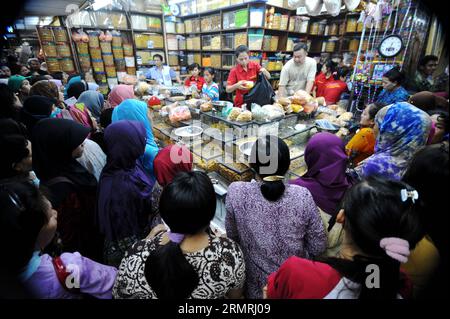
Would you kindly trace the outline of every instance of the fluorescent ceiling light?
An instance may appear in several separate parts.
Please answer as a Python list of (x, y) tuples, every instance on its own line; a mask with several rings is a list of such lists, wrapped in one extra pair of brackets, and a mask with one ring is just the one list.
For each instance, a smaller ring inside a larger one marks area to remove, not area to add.
[(98, 10), (108, 5), (112, 4), (112, 0), (95, 0), (93, 4), (92, 5), (93, 10)]

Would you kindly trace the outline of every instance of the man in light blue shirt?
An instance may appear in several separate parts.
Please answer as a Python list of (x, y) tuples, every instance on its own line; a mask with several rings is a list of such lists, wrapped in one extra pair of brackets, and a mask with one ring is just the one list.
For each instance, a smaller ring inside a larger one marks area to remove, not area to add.
[(173, 69), (168, 66), (163, 66), (163, 57), (158, 54), (153, 55), (153, 60), (156, 65), (151, 68), (145, 75), (146, 78), (152, 80), (157, 84), (168, 86), (172, 86), (172, 80), (176, 80), (178, 83), (182, 83), (179, 77)]

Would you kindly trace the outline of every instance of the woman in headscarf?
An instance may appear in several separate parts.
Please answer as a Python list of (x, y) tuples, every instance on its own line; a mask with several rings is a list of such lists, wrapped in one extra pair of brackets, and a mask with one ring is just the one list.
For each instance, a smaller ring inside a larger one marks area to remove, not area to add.
[(305, 187), (311, 192), (315, 202), (320, 209), (327, 214), (332, 216), (336, 215), (339, 209), (338, 206), (345, 192), (352, 184), (352, 180), (346, 173), (348, 159), (343, 141), (338, 137), (333, 134), (322, 132), (314, 135), (309, 141), (305, 149), (304, 157), (307, 168), (307, 172), (301, 177), (290, 183)]
[(359, 166), (355, 169), (361, 177), (367, 177), (373, 175), (380, 175), (386, 178), (399, 180), (402, 176), (415, 152), (427, 143), (431, 127), (431, 118), (427, 113), (406, 102), (399, 102), (383, 108), (376, 114), (374, 130), (377, 137), (374, 155), (361, 162)]
[(90, 91), (90, 90), (83, 92), (79, 97), (77, 103), (83, 103), (89, 110), (92, 116), (96, 119), (97, 123), (98, 123), (100, 119), (100, 115), (104, 105), (104, 98), (102, 94), (96, 91)]
[(64, 107), (62, 95), (58, 89), (57, 85), (53, 82), (49, 80), (44, 80), (36, 82), (31, 88), (30, 91), (30, 96), (43, 96), (56, 100), (56, 106), (63, 108)]
[(79, 96), (84, 92), (88, 90), (88, 88), (87, 84), (83, 81), (79, 81), (68, 85), (67, 93), (67, 97), (70, 98), (74, 97), (74, 98), (78, 100)]
[(132, 99), (135, 97), (134, 92), (133, 86), (132, 85), (128, 85), (120, 84), (122, 85), (117, 85), (113, 88), (109, 94), (108, 99), (109, 108), (110, 107), (114, 108), (117, 106), (123, 101), (127, 99)]
[(48, 97), (35, 95), (37, 96), (31, 96), (27, 99), (26, 99), (20, 112), (20, 118), (21, 122), (25, 124), (28, 130), (30, 137), (34, 126), (39, 120), (50, 117), (55, 107), (56, 100)]
[(181, 172), (189, 172), (192, 170), (193, 162), (193, 155), (185, 145), (181, 146), (174, 144), (176, 145), (170, 145), (159, 151), (154, 161), (154, 172), (157, 182), (153, 188), (152, 193), (152, 220), (151, 222), (152, 228), (159, 224), (163, 223), (162, 222), (158, 213), (159, 209), (159, 200), (164, 187), (171, 183), (176, 175)]
[(139, 158), (144, 153), (146, 144), (146, 132), (144, 124), (140, 122), (123, 120), (110, 125), (105, 131), (105, 140), (107, 147), (107, 163), (102, 172), (99, 184), (98, 201), (98, 220), (101, 232), (105, 237), (104, 259), (107, 264), (118, 267), (125, 253), (133, 243), (145, 237), (149, 230), (148, 219), (151, 209), (151, 194), (154, 183), (145, 172)]
[(307, 168), (307, 172), (301, 177), (291, 182), (292, 183), (307, 188), (311, 193), (315, 203), (318, 207), (326, 230), (332, 225), (334, 226), (328, 234), (328, 246), (326, 255), (333, 256), (339, 251), (343, 236), (340, 225), (334, 225), (335, 219), (340, 208), (340, 204), (346, 192), (352, 185), (354, 181), (346, 172), (348, 162), (348, 158), (346, 154), (344, 142), (340, 138), (333, 134), (325, 132), (315, 134), (309, 141), (305, 149), (304, 157)]
[(154, 180), (153, 162), (159, 150), (154, 138), (152, 130), (152, 126), (149, 118), (148, 113), (147, 105), (143, 102), (137, 100), (131, 99), (127, 99), (115, 108), (114, 109), (112, 117), (112, 123), (122, 120), (127, 120), (138, 121), (144, 124), (146, 131), (147, 138), (146, 141), (145, 153), (141, 158), (142, 163), (145, 169), (147, 174)]
[(70, 86), (75, 83), (83, 81), (80, 75), (76, 75), (69, 78), (67, 83), (64, 88), (64, 99), (69, 99), (68, 92), (67, 92)]
[(43, 119), (36, 124), (33, 130), (32, 142), (33, 162), (33, 169), (43, 185), (49, 189), (50, 193), (49, 199), (54, 207), (58, 212), (58, 229), (61, 236), (63, 246), (66, 251), (77, 251), (97, 261), (101, 261), (103, 241), (95, 225), (95, 215), (97, 184), (95, 177), (84, 168), (76, 159), (81, 156), (84, 150), (84, 143), (89, 133), (89, 129), (73, 121), (62, 119)]

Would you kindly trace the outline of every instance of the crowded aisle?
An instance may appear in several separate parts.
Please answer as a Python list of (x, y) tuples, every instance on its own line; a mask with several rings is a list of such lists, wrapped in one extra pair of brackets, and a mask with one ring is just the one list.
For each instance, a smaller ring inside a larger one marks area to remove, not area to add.
[[(448, 296), (448, 238), (449, 144), (448, 45), (440, 15), (435, 15), (424, 0), (333, 1), (269, 0), (176, 0), (124, 1), (78, 1), (76, 11), (61, 10), (44, 20), (45, 13), (28, 2), (3, 39), (0, 74), (0, 228), (0, 244), (8, 261), (0, 265), (0, 298), (73, 299), (439, 299)], [(43, 16), (30, 25), (31, 15)], [(54, 0), (45, 0), (45, 6), (51, 7)]]

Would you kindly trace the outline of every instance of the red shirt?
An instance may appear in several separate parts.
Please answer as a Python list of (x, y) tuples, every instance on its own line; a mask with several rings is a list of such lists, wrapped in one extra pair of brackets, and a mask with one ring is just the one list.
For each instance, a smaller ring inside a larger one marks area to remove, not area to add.
[(199, 76), (196, 79), (193, 75), (185, 80), (185, 86), (190, 87), (193, 85), (196, 85), (199, 92), (200, 91), (201, 91), (204, 83), (205, 84), (206, 83), (203, 77)]
[[(242, 80), (251, 81), (256, 82), (258, 73), (262, 67), (256, 62), (250, 61), (247, 66), (247, 70), (246, 72), (240, 64), (231, 69), (227, 82), (227, 85), (233, 85), (237, 83)], [(248, 93), (248, 90), (240, 90), (236, 90), (235, 101), (234, 100), (235, 107), (241, 107), (244, 102), (244, 94)]]
[(347, 83), (343, 81), (339, 80), (334, 80), (325, 84), (323, 91), (323, 97), (325, 98), (327, 105), (334, 104), (335, 104), (339, 101), (341, 94), (347, 91), (348, 90)]
[(324, 93), (324, 88), (327, 83), (330, 82), (334, 81), (333, 75), (332, 77), (331, 75), (328, 79), (325, 74), (321, 72), (320, 74), (316, 76), (314, 85), (316, 88), (316, 97), (322, 97)]

